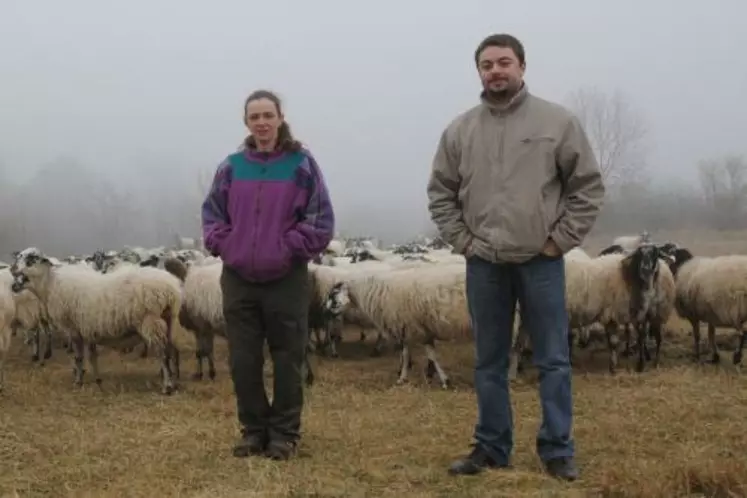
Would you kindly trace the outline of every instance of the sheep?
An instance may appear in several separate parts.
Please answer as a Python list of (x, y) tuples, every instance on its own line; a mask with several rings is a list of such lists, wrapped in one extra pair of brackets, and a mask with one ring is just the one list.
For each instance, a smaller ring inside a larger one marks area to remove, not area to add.
[(712, 355), (711, 361), (717, 364), (720, 360), (720, 354), (715, 341), (715, 327), (732, 327), (740, 334), (739, 344), (733, 355), (733, 364), (740, 367), (742, 358), (742, 354), (747, 334), (747, 255), (729, 255), (713, 257), (694, 256), (687, 248), (675, 248), (673, 252), (673, 260), (670, 266), (676, 277), (676, 299), (675, 304), (678, 314), (691, 323), (694, 340), (694, 354), (696, 361), (700, 361), (700, 330), (699, 325), (701, 321), (708, 323), (708, 337)]
[[(45, 320), (43, 319), (41, 305), (38, 299), (29, 291), (25, 291), (18, 294), (12, 294), (15, 308), (12, 326), (12, 337), (21, 332), (25, 337), (24, 344), (32, 344), (32, 362), (43, 361), (52, 357), (52, 339), (51, 332)], [(14, 280), (9, 268), (0, 270), (0, 286), (10, 289)], [(42, 354), (40, 335), (44, 336), (46, 340), (45, 347)]]
[[(337, 344), (341, 339), (341, 329), (344, 323), (354, 323), (360, 327), (360, 342), (365, 341), (365, 328), (377, 328), (373, 321), (358, 309), (354, 307), (347, 307), (339, 318), (329, 316), (324, 307), (324, 302), (335, 283), (341, 282), (354, 275), (374, 274), (393, 270), (390, 266), (378, 263), (370, 264), (361, 263), (349, 268), (329, 267), (321, 265), (310, 265), (311, 286), (312, 292), (310, 311), (310, 329), (316, 332), (317, 345), (323, 344), (329, 347), (331, 356), (337, 357)], [(378, 356), (381, 352), (384, 342), (384, 333), (380, 330), (371, 356)], [(327, 330), (328, 334), (322, 343), (318, 333), (320, 329)]]
[(410, 365), (410, 343), (416, 336), (423, 340), (428, 360), (425, 374), (428, 381), (437, 373), (443, 389), (449, 387), (450, 379), (438, 362), (434, 347), (435, 340), (446, 340), (458, 335), (467, 335), (471, 330), (465, 295), (465, 270), (463, 265), (441, 265), (433, 267), (405, 268), (385, 273), (359, 276), (335, 284), (324, 306), (331, 315), (339, 316), (351, 303), (361, 309), (376, 325), (379, 330), (393, 331), (399, 334), (402, 345), (400, 368), (397, 385), (406, 382)]
[(190, 330), (194, 334), (196, 343), (196, 349), (197, 371), (192, 375), (193, 380), (201, 380), (204, 374), (203, 365), (203, 359), (208, 362), (208, 376), (211, 380), (215, 380), (216, 372), (214, 362), (214, 339), (215, 335), (226, 338), (222, 291), (220, 285), (220, 278), (222, 271), (222, 264), (217, 264), (188, 266), (177, 258), (167, 258), (164, 262), (164, 269), (178, 278), (182, 287), (183, 302), (180, 311), (179, 320), (183, 328)]
[(661, 264), (659, 247), (646, 243), (639, 246), (628, 255), (612, 254), (585, 261), (571, 258), (565, 260), (566, 272), (566, 304), (569, 316), (569, 328), (586, 326), (598, 321), (605, 327), (610, 353), (609, 371), (614, 374), (617, 364), (618, 325), (632, 324), (637, 328), (640, 347), (637, 371), (642, 371), (644, 367), (645, 344), (644, 338), (645, 325), (649, 324), (652, 334), (657, 342), (655, 362), (658, 366), (661, 341), (661, 328), (674, 310), (674, 278), (667, 264)]
[[(328, 347), (331, 357), (337, 357), (337, 343), (341, 336), (340, 330), (333, 331), (333, 328), (341, 328), (344, 317), (330, 317), (325, 311), (323, 306), (326, 295), (337, 280), (338, 270), (334, 267), (310, 263), (309, 268), (310, 289), (309, 316), (309, 334), (315, 334), (315, 348), (317, 352), (322, 352)], [(326, 331), (323, 340), (320, 331)]]
[[(226, 326), (223, 311), (223, 297), (220, 282), (220, 278), (223, 268), (223, 264), (193, 265), (188, 266), (177, 258), (169, 257), (164, 262), (164, 269), (176, 277), (181, 283), (183, 300), (178, 317), (181, 326), (193, 332), (196, 342), (197, 371), (191, 377), (195, 380), (201, 380), (204, 374), (203, 365), (203, 358), (208, 364), (208, 377), (214, 381), (216, 374), (214, 359), (214, 339), (216, 335), (226, 338)], [(307, 385), (313, 384), (314, 374), (305, 357), (305, 372)]]
[(4, 369), (7, 358), (7, 354), (10, 348), (12, 332), (12, 324), (15, 317), (15, 305), (10, 287), (3, 281), (3, 285), (0, 286), (0, 392), (2, 392), (4, 387)]
[(162, 394), (171, 395), (176, 387), (173, 377), (170, 362), (172, 351), (172, 333), (176, 327), (181, 304), (181, 294), (178, 279), (160, 270), (149, 268), (136, 268), (119, 271), (106, 275), (78, 267), (55, 264), (38, 249), (32, 247), (18, 253), (11, 271), (14, 277), (12, 291), (17, 294), (26, 289), (34, 293), (43, 305), (47, 321), (58, 330), (68, 335), (74, 346), (74, 385), (81, 386), (83, 378), (83, 345), (88, 343), (88, 359), (97, 385), (101, 385), (98, 364), (97, 344), (121, 348), (129, 344), (144, 342), (161, 350)]

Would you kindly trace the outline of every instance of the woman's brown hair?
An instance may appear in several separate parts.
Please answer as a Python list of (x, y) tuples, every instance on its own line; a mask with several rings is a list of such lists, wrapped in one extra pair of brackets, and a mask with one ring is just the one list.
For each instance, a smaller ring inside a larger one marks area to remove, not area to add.
[[(302, 144), (293, 137), (290, 127), (287, 121), (284, 118), (282, 123), (278, 129), (277, 143), (276, 148), (283, 151), (290, 152), (297, 152), (302, 149)], [(267, 90), (257, 90), (250, 94), (245, 100), (244, 104), (245, 122), (246, 120), (246, 107), (250, 102), (261, 99), (267, 99), (273, 102), (276, 108), (276, 112), (280, 115), (282, 114), (282, 108), (280, 98), (274, 92)], [(245, 140), (245, 145), (255, 150), (257, 146), (255, 138), (250, 134)]]

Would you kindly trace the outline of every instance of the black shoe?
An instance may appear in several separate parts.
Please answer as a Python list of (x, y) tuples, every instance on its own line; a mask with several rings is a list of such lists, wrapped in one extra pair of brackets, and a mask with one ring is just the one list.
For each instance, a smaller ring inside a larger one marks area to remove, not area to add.
[(510, 464), (498, 464), (479, 444), (475, 444), (471, 453), (467, 456), (461, 459), (455, 461), (450, 465), (449, 474), (454, 475), (472, 475), (477, 474), (486, 468), (509, 468)]
[(579, 471), (572, 457), (559, 457), (544, 462), (545, 469), (550, 476), (567, 481), (575, 481), (579, 476)]
[(243, 458), (252, 455), (260, 455), (265, 451), (266, 445), (266, 438), (262, 437), (263, 436), (253, 434), (249, 435), (244, 434), (234, 446), (232, 451), (234, 457)]
[(289, 459), (296, 454), (297, 448), (297, 444), (292, 441), (269, 441), (264, 455), (273, 460), (284, 461)]

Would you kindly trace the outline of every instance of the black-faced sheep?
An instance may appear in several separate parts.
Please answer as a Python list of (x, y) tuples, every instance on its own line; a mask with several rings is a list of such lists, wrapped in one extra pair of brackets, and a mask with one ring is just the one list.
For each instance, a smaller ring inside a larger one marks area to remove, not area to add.
[(712, 362), (719, 362), (720, 356), (715, 339), (715, 327), (729, 327), (735, 329), (740, 335), (738, 346), (733, 355), (733, 364), (741, 365), (743, 347), (747, 338), (747, 331), (745, 327), (747, 323), (747, 255), (731, 255), (712, 257), (695, 256), (686, 248), (677, 248), (672, 251), (674, 260), (671, 264), (671, 268), (676, 277), (676, 308), (679, 315), (691, 323), (694, 341), (694, 353), (696, 360), (700, 362), (700, 330), (699, 325), (701, 321), (708, 324), (708, 336), (712, 354)]
[[(639, 339), (645, 334), (646, 326), (650, 326), (650, 332), (657, 342), (656, 361), (658, 365), (661, 342), (661, 328), (668, 319), (674, 309), (674, 279), (668, 266), (660, 259), (661, 255), (658, 248), (651, 244), (642, 244), (628, 255), (612, 254), (590, 259), (571, 257), (565, 257), (566, 289), (566, 304), (569, 320), (569, 330), (589, 326), (597, 322), (604, 326), (610, 352), (610, 372), (615, 373), (618, 362), (618, 328), (622, 325), (632, 324), (638, 332)], [(640, 348), (637, 370), (643, 371), (646, 350), (644, 341), (640, 341), (645, 346)], [(573, 337), (569, 335), (569, 345)]]

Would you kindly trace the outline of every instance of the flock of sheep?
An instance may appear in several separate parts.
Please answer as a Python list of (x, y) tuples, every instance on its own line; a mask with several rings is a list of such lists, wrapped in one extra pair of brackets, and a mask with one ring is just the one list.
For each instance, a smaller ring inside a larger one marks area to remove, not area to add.
[[(0, 264), (0, 391), (3, 387), (5, 361), (12, 336), (23, 337), (33, 346), (32, 360), (52, 357), (53, 336), (58, 336), (74, 359), (74, 384), (82, 385), (85, 355), (96, 383), (101, 383), (97, 347), (108, 347), (124, 353), (139, 347), (144, 358), (152, 351), (159, 355), (163, 394), (171, 394), (180, 375), (180, 350), (195, 349), (197, 362), (193, 379), (202, 379), (206, 362), (209, 379), (216, 375), (213, 353), (215, 335), (225, 337), (220, 284), (221, 261), (198, 250), (128, 249), (58, 260), (33, 247), (14, 253), (11, 264)], [(570, 347), (586, 348), (597, 330), (603, 330), (609, 349), (609, 369), (616, 372), (620, 332), (624, 332), (626, 353), (637, 352), (637, 371), (642, 371), (651, 358), (649, 340), (655, 341), (653, 362), (658, 365), (664, 326), (674, 311), (693, 325), (694, 355), (700, 360), (700, 322), (707, 323), (712, 362), (720, 360), (715, 338), (715, 327), (730, 327), (740, 332), (740, 341), (732, 360), (739, 365), (747, 332), (747, 254), (712, 257), (697, 256), (673, 242), (653, 243), (646, 233), (620, 238), (594, 258), (577, 248), (564, 255)], [(388, 342), (400, 348), (399, 384), (406, 382), (412, 365), (410, 352), (415, 345), (423, 345), (427, 359), (425, 374), (429, 381), (436, 375), (442, 387), (449, 387), (449, 376), (436, 355), (436, 343), (461, 337), (470, 338), (471, 328), (465, 293), (465, 259), (439, 240), (379, 249), (370, 241), (333, 241), (324, 254), (310, 264), (311, 290), (309, 316), (310, 346), (319, 354), (336, 355), (344, 326), (360, 326), (362, 340), (370, 330), (378, 334), (372, 354), (379, 354)], [(530, 345), (520, 319), (516, 320), (511, 377), (519, 372)], [(313, 372), (307, 367), (307, 383), (313, 382)]]

